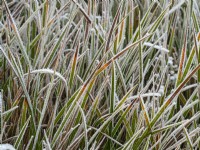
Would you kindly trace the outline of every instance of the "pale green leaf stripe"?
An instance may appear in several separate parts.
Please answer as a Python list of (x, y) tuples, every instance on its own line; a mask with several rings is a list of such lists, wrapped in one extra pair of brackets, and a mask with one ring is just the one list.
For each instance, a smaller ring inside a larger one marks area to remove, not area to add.
[(28, 126), (31, 116), (27, 119), (27, 120), (23, 127), (22, 128), (18, 136), (14, 145), (15, 148), (18, 149), (20, 145), (22, 140), (23, 140), (25, 132), (26, 132)]
[(10, 113), (14, 111), (18, 108), (19, 108), (19, 106), (15, 106), (10, 109), (2, 113), (3, 116), (9, 115)]
[[(143, 55), (142, 42), (140, 42), (139, 45), (139, 78), (140, 88), (144, 87), (143, 86)], [(138, 26), (139, 30), (139, 39), (140, 39), (142, 35), (141, 31), (142, 33), (141, 29), (140, 18), (140, 12), (139, 14), (139, 28)]]
[(186, 136), (186, 138), (188, 142), (190, 149), (191, 150), (193, 150), (193, 146), (191, 145), (193, 145), (189, 135), (186, 128), (184, 127), (183, 129)]
[(85, 138), (85, 149), (88, 150), (89, 149), (88, 142), (88, 138), (87, 134), (88, 130), (87, 128), (86, 117), (83, 110), (79, 104), (77, 102), (77, 104), (82, 116), (82, 120), (84, 128)]
[(72, 87), (74, 76), (76, 69), (77, 62), (79, 49), (79, 43), (76, 48), (76, 51), (75, 51), (72, 63), (72, 67), (70, 75), (69, 83), (70, 89)]

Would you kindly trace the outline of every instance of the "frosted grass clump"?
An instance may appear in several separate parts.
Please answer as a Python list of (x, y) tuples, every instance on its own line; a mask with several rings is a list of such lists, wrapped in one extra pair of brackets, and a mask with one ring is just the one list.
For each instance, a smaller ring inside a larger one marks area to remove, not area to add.
[(115, 0), (111, 1), (99, 0), (94, 1), (84, 0), (32, 0), (23, 0), (23, 4), (13, 0), (2, 0), (0, 15), (0, 87), (3, 91), (0, 102), (2, 106), (1, 121), (1, 134), (0, 141), (6, 142), (12, 145), (1, 145), (7, 149), (45, 150), (64, 149), (83, 149), (87, 150), (116, 149), (128, 150), (153, 149), (169, 149), (173, 147), (185, 149), (198, 149), (200, 118), (199, 101), (200, 67), (199, 42), (200, 44), (199, 0), (188, 1), (184, 0), (176, 1), (131, 0), (119, 1)]

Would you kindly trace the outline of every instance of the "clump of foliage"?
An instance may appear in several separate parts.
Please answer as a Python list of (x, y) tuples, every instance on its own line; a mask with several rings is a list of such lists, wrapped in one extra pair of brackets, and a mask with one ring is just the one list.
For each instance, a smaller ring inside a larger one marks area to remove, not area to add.
[(0, 142), (12, 144), (17, 149), (74, 149), (96, 150), (101, 149), (115, 149), (126, 150), (139, 149), (143, 150), (152, 149), (156, 150), (171, 149), (198, 149), (200, 145), (200, 52), (200, 29), (200, 4), (198, 0), (162, 0), (158, 1), (154, 0), (71, 0), (2, 0), (0, 7), (0, 84), (1, 91), (0, 98), (1, 126)]

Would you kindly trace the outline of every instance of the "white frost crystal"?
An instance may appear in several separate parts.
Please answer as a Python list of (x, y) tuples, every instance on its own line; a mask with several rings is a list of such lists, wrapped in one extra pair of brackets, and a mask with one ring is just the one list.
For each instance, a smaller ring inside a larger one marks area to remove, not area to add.
[(171, 76), (172, 75), (175, 73), (172, 69), (170, 72)]
[(169, 59), (168, 62), (169, 65), (173, 65), (173, 61)]
[(160, 93), (162, 96), (164, 93), (164, 87), (165, 86), (161, 85), (159, 90), (158, 93)]
[(161, 76), (158, 74), (153, 75), (157, 78), (159, 78)]
[(8, 144), (0, 144), (0, 150), (16, 150), (12, 145)]
[(175, 80), (175, 76), (171, 76), (170, 79), (170, 80), (174, 81)]

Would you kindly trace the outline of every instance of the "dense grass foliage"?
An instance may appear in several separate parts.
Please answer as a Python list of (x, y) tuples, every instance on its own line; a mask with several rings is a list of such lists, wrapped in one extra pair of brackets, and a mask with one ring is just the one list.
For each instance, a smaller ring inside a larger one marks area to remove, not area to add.
[(47, 150), (72, 149), (97, 150), (105, 149), (134, 150), (138, 149), (142, 150), (199, 149), (200, 145), (200, 36), (200, 4), (199, 0), (92, 0), (2, 0), (0, 4), (0, 86), (1, 92), (0, 97), (1, 127), (0, 142), (12, 144), (16, 149), (39, 150), (43, 148)]

